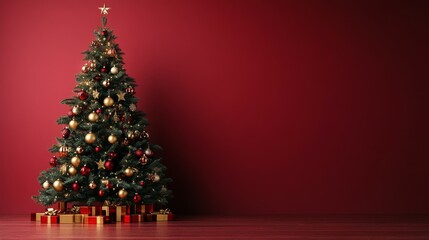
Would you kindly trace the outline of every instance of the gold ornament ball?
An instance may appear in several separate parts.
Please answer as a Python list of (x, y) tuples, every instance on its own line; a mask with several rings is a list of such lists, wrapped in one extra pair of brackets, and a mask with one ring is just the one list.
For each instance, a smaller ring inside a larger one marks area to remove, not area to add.
[(125, 189), (121, 189), (120, 191), (119, 189), (118, 195), (121, 199), (125, 198), (128, 194), (128, 193)]
[(76, 153), (81, 154), (84, 152), (84, 148), (80, 146), (79, 145), (76, 149)]
[(103, 179), (102, 178), (101, 183), (105, 185), (109, 184), (109, 181), (107, 179)]
[(89, 144), (91, 144), (95, 142), (96, 141), (96, 137), (94, 133), (90, 132), (86, 134), (85, 138), (85, 142)]
[(153, 155), (153, 151), (148, 147), (145, 151), (145, 155), (148, 156), (152, 156)]
[(77, 174), (77, 169), (76, 168), (72, 166), (72, 168), (71, 166), (68, 170), (69, 174), (73, 176)]
[(103, 102), (105, 106), (109, 107), (113, 105), (114, 103), (113, 97), (112, 99), (109, 95), (108, 97), (105, 98)]
[(48, 189), (50, 187), (50, 183), (46, 180), (42, 185), (44, 189)]
[(108, 80), (104, 80), (102, 83), (102, 85), (106, 88), (108, 88), (110, 85), (110, 81)]
[(124, 170), (124, 174), (128, 177), (130, 177), (134, 174), (134, 170), (131, 168), (129, 167)]
[(97, 186), (92, 180), (89, 184), (89, 188), (91, 189), (95, 189)]
[(115, 66), (111, 68), (111, 73), (113, 74), (117, 74), (119, 71), (119, 69)]
[(134, 139), (135, 138), (135, 134), (132, 132), (128, 132), (127, 137), (130, 139)]
[(116, 55), (116, 50), (112, 48), (108, 50), (107, 53), (110, 57), (115, 57)]
[(59, 150), (59, 156), (62, 157), (67, 157), (69, 152), (70, 152), (70, 147), (66, 146), (68, 145), (64, 145), (60, 147)]
[(79, 114), (81, 110), (79, 106), (77, 105), (72, 108), (72, 113), (76, 115), (78, 115)]
[(72, 119), (69, 123), (69, 127), (74, 130), (78, 127), (78, 122), (74, 119)]
[(86, 65), (82, 66), (82, 72), (87, 73), (89, 69), (89, 67), (85, 64)]
[(78, 167), (80, 165), (81, 161), (79, 157), (75, 156), (71, 159), (71, 163), (74, 167)]
[(153, 178), (153, 182), (158, 182), (160, 180), (160, 176), (156, 174), (155, 174)]
[(108, 138), (109, 143), (113, 144), (117, 142), (117, 137), (114, 135), (110, 135)]
[(56, 180), (55, 182), (54, 180), (53, 187), (57, 192), (59, 192), (63, 190), (63, 182), (60, 180)]
[(99, 117), (97, 113), (93, 112), (88, 115), (88, 120), (92, 122), (97, 122), (99, 119)]

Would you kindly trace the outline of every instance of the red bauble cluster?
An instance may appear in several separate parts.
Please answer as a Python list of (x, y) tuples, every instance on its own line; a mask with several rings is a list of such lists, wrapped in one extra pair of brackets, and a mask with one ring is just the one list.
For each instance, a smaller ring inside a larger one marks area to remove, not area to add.
[(117, 155), (117, 153), (115, 152), (111, 152), (109, 155), (112, 159), (116, 157)]
[(85, 100), (89, 97), (89, 95), (86, 91), (82, 90), (79, 92), (78, 91), (78, 96), (80, 100), (84, 101)]
[(56, 156), (52, 156), (54, 157), (51, 157), (50, 162), (50, 166), (55, 167), (57, 164), (57, 160)]
[(69, 138), (70, 134), (70, 130), (67, 128), (63, 128), (61, 132), (62, 135), (64, 139), (65, 139)]
[(85, 165), (80, 169), (81, 175), (86, 176), (90, 174), (90, 168)]
[(80, 185), (76, 180), (76, 182), (72, 184), (72, 189), (75, 191), (79, 191), (80, 187)]
[(136, 203), (138, 203), (142, 200), (141, 196), (136, 193), (134, 197), (133, 196), (133, 201)]

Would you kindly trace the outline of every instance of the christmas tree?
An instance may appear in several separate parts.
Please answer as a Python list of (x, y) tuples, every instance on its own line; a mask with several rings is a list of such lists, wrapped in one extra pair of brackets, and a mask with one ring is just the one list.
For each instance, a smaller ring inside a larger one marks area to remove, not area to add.
[(51, 168), (41, 172), (38, 180), (42, 187), (39, 191), (39, 195), (33, 197), (37, 202), (45, 206), (58, 202), (78, 202), (90, 205), (97, 202), (119, 205), (166, 203), (171, 191), (166, 189), (166, 184), (172, 180), (164, 177), (165, 167), (155, 153), (160, 150), (159, 146), (149, 142), (149, 134), (145, 131), (148, 121), (144, 117), (144, 113), (138, 110), (136, 106), (138, 100), (135, 96), (136, 82), (126, 74), (121, 50), (115, 40), (115, 36), (110, 28), (106, 27), (108, 10), (105, 5), (100, 8), (102, 16), (102, 26), (94, 31), (96, 39), (92, 41), (88, 50), (84, 52), (85, 62), (80, 73), (76, 75), (77, 84), (74, 90), (76, 96), (61, 101), (71, 108), (66, 116), (61, 116), (56, 122), (61, 125), (67, 124), (61, 132), (62, 136), (50, 150), (54, 155), (50, 160)]

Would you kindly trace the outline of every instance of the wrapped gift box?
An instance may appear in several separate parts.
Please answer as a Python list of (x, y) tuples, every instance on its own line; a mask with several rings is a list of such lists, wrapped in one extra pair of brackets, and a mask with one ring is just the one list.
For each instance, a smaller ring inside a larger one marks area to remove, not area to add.
[(145, 206), (145, 213), (153, 213), (154, 212), (154, 208), (153, 204), (146, 204), (141, 206)]
[(137, 218), (138, 216), (137, 221), (140, 222), (144, 222), (144, 214), (136, 214)]
[(114, 206), (102, 206), (102, 215), (106, 216), (110, 216), (112, 213), (116, 213), (116, 207)]
[(31, 213), (31, 221), (36, 221), (36, 213)]
[(84, 215), (82, 214), (74, 214), (74, 223), (83, 223), (84, 217)]
[(101, 211), (102, 207), (100, 206), (79, 206), (80, 209), (80, 213), (83, 214), (87, 214), (91, 216), (94, 216), (101, 215)]
[(60, 214), (58, 215), (59, 217), (59, 223), (62, 224), (74, 223), (75, 221), (74, 222), (75, 217), (74, 214)]
[(173, 221), (174, 219), (174, 214), (172, 213), (167, 214), (168, 216), (168, 221)]
[(126, 211), (127, 207), (125, 206), (116, 206), (116, 222), (121, 222), (122, 218), (122, 215), (126, 215)]
[(107, 223), (107, 216), (90, 216), (86, 217), (88, 218), (88, 224), (103, 224)]
[(145, 209), (145, 205), (136, 205), (136, 214), (144, 214), (146, 212)]
[(131, 215), (122, 215), (121, 218), (122, 222), (127, 223), (131, 223), (138, 222), (139, 218), (138, 219), (139, 215), (133, 214)]
[(156, 215), (155, 213), (156, 219), (156, 221), (159, 222), (164, 221), (168, 221), (168, 214), (163, 214), (157, 213)]
[(148, 214), (144, 214), (144, 221), (149, 222), (156, 221), (156, 214), (150, 213)]
[(52, 216), (45, 215), (41, 216), (41, 223), (48, 224), (58, 224), (59, 222), (59, 216)]
[(33, 219), (33, 215), (35, 220), (31, 220), (34, 221), (41, 221), (41, 216), (43, 216), (46, 214), (44, 213), (32, 213), (31, 215), (31, 219)]

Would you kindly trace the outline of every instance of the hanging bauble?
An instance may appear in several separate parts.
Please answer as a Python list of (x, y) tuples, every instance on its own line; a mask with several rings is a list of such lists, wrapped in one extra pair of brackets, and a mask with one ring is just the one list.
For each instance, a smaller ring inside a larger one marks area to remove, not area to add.
[(72, 185), (72, 189), (75, 191), (79, 191), (80, 187), (80, 185), (76, 180)]
[(77, 169), (76, 168), (72, 166), (72, 167), (69, 168), (68, 171), (71, 176), (73, 176), (77, 174)]
[(97, 109), (96, 112), (97, 114), (101, 114), (102, 112), (102, 110), (101, 109)]
[(106, 97), (103, 101), (104, 105), (108, 107), (112, 106), (114, 103), (113, 97), (112, 99), (109, 95), (108, 97)]
[(154, 154), (152, 150), (148, 147), (145, 151), (145, 155), (149, 157), (150, 157)]
[(85, 153), (83, 152), (85, 151), (83, 147), (79, 146), (76, 148), (76, 153), (79, 154)]
[(106, 184), (106, 188), (111, 189), (113, 188), (113, 183), (109, 182)]
[(134, 132), (131, 131), (127, 133), (127, 137), (132, 140), (136, 137), (135, 136)]
[(90, 189), (94, 189), (98, 186), (92, 181), (91, 181), (88, 186), (89, 186)]
[(113, 144), (117, 142), (117, 137), (114, 135), (110, 135), (108, 138), (109, 143)]
[(95, 81), (100, 81), (102, 79), (101, 75), (96, 75), (94, 78)]
[(116, 50), (113, 48), (111, 48), (107, 50), (107, 55), (109, 55), (111, 57), (115, 57), (116, 55)]
[(63, 174), (66, 174), (67, 170), (67, 164), (62, 164), (60, 168), (60, 172)]
[(142, 165), (146, 165), (148, 161), (148, 159), (146, 155), (145, 155), (139, 159), (139, 161)]
[(95, 148), (95, 152), (97, 152), (97, 153), (101, 151), (102, 147), (101, 149), (101, 146), (96, 146)]
[(78, 92), (78, 98), (83, 101), (87, 99), (89, 96), (89, 94), (84, 90), (82, 90)]
[(67, 112), (67, 116), (69, 117), (73, 117), (74, 116), (74, 112), (73, 114), (72, 110), (71, 110)]
[(69, 127), (74, 130), (78, 127), (78, 122), (74, 119), (72, 119), (69, 123)]
[(143, 180), (139, 182), (139, 185), (143, 187), (145, 184), (145, 182)]
[(130, 177), (134, 174), (134, 169), (133, 169), (129, 167), (125, 169), (124, 172), (125, 176)]
[(152, 182), (153, 181), (154, 182), (158, 182), (160, 180), (160, 176), (156, 174), (154, 174)]
[(118, 195), (121, 199), (125, 198), (128, 194), (128, 193), (125, 189), (121, 189), (120, 191), (119, 189)]
[(112, 159), (116, 157), (117, 155), (117, 153), (115, 152), (110, 152), (109, 155)]
[(59, 156), (62, 157), (67, 157), (67, 156), (70, 151), (70, 147), (66, 146), (68, 145), (64, 145), (60, 147), (59, 150)]
[(53, 157), (51, 157), (49, 162), (50, 166), (55, 167), (57, 164), (57, 159), (54, 155)]
[(101, 198), (102, 197), (105, 195), (105, 191), (103, 190), (99, 190), (98, 194)]
[(109, 182), (110, 181), (106, 179), (102, 179), (101, 182), (102, 184), (107, 185)]
[(125, 91), (130, 94), (134, 94), (135, 93), (135, 89), (132, 87), (128, 87)]
[(113, 170), (114, 165), (112, 161), (106, 161), (104, 165), (106, 170), (111, 171)]
[(86, 63), (83, 67), (82, 65), (82, 71), (83, 73), (87, 73), (89, 71), (89, 67)]
[(108, 88), (110, 85), (110, 80), (104, 80), (102, 83), (103, 87)]
[(89, 67), (94, 69), (95, 67), (96, 69), (96, 62), (94, 61), (89, 61)]
[(85, 165), (80, 169), (80, 171), (81, 175), (86, 176), (88, 176), (90, 173), (90, 168)]
[(122, 145), (127, 146), (129, 145), (129, 141), (126, 137), (122, 143)]
[(61, 131), (61, 133), (64, 139), (65, 139), (69, 138), (70, 134), (70, 130), (66, 127), (67, 128), (63, 128)]
[(78, 167), (80, 165), (81, 161), (79, 157), (75, 156), (71, 158), (71, 163), (74, 167)]
[(133, 198), (133, 200), (135, 203), (139, 203), (142, 199), (141, 196), (137, 193), (136, 192)]
[(53, 186), (54, 189), (58, 192), (63, 190), (63, 183), (62, 181), (58, 179), (59, 180), (54, 181)]
[(135, 152), (136, 156), (138, 157), (142, 157), (144, 153), (143, 152), (141, 149), (137, 149)]
[(115, 66), (113, 66), (110, 71), (112, 74), (117, 74), (119, 71), (119, 69)]
[(72, 110), (72, 111), (74, 115), (78, 115), (81, 111), (81, 107), (78, 105), (77, 105), (73, 107)]
[(100, 36), (107, 37), (108, 33), (106, 30), (103, 30), (100, 34), (102, 35)]
[(94, 133), (90, 132), (86, 134), (85, 137), (85, 142), (89, 144), (91, 144), (95, 142), (96, 140), (96, 135)]
[(48, 189), (50, 186), (50, 185), (49, 181), (46, 180), (42, 185), (44, 189)]
[(93, 112), (88, 115), (88, 120), (92, 122), (97, 122), (99, 119), (99, 117), (97, 113)]
[(100, 71), (103, 73), (106, 73), (107, 71), (107, 70), (106, 66), (103, 66)]

